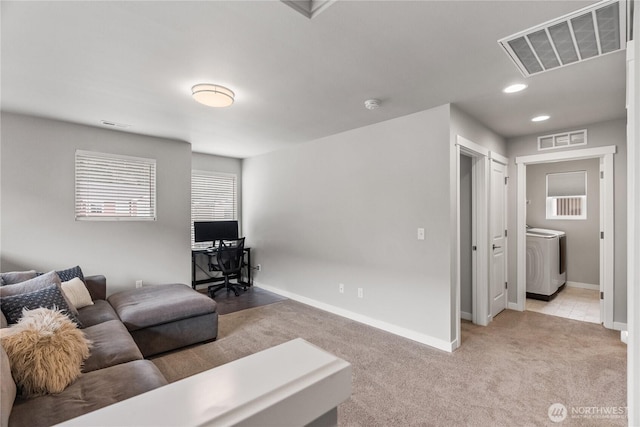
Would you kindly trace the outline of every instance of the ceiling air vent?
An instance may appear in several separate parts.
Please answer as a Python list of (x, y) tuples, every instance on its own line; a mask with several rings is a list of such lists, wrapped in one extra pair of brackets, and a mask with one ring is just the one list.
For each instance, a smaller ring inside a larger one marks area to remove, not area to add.
[(307, 18), (312, 19), (331, 5), (338, 0), (280, 0)]
[(625, 6), (618, 0), (606, 0), (564, 16), (502, 39), (498, 42), (513, 61), (525, 77), (568, 65), (617, 51), (625, 47)]

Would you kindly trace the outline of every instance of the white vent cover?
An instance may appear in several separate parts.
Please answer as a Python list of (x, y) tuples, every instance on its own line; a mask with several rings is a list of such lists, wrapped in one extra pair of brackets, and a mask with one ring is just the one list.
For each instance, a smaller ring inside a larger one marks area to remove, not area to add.
[(281, 1), (309, 19), (313, 18), (323, 11), (337, 0), (281, 0)]
[(587, 145), (587, 129), (575, 131), (548, 135), (538, 137), (538, 150), (545, 150), (559, 148), (565, 148), (570, 146)]
[(606, 0), (557, 19), (545, 23), (502, 39), (498, 42), (514, 62), (522, 74), (526, 77), (556, 68), (565, 66), (620, 50), (625, 48), (626, 14), (625, 6), (618, 0)]

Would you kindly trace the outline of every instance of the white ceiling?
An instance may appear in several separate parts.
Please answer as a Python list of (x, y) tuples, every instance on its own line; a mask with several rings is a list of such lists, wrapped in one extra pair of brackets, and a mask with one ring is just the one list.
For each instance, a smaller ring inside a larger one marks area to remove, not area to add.
[[(625, 55), (623, 51), (524, 79), (500, 48), (496, 40), (594, 3), (590, 1), (368, 1), (339, 0), (310, 20), (279, 1), (2, 2), (1, 110), (35, 115), (96, 126), (103, 120), (132, 125), (126, 131), (185, 140), (192, 144), (193, 151), (244, 158), (452, 102), (504, 137), (547, 132), (625, 116)], [(216, 83), (236, 91), (236, 103), (227, 109), (212, 109), (196, 103), (190, 96), (190, 87), (198, 83)], [(524, 81), (530, 86), (526, 91), (508, 96), (500, 92), (508, 83)], [(370, 97), (382, 100), (382, 107), (372, 111), (365, 109), (362, 102)], [(553, 117), (545, 123), (529, 122), (537, 113), (547, 113)]]

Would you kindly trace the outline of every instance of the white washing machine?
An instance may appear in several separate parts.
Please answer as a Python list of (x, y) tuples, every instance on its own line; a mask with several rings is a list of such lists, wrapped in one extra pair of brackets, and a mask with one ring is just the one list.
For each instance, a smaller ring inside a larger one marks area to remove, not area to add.
[(562, 231), (535, 228), (527, 229), (526, 269), (526, 290), (528, 298), (540, 299), (550, 301), (563, 289), (566, 282), (566, 233)]

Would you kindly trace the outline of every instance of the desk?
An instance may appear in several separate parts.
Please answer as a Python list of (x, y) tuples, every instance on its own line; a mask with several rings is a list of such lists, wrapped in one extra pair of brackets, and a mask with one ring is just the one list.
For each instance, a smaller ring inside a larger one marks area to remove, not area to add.
[[(196, 280), (196, 269), (198, 268), (197, 261), (197, 256), (200, 255), (215, 256), (216, 248), (192, 248), (192, 288), (196, 289), (197, 285), (218, 282), (224, 282), (224, 277), (220, 276), (211, 276), (209, 271), (206, 271), (201, 268), (199, 269), (209, 276), (204, 279)], [(239, 283), (245, 286), (252, 286), (251, 250), (251, 247), (245, 247), (244, 252), (245, 260), (243, 264), (243, 270), (246, 269), (246, 281), (243, 281), (242, 273), (236, 277), (231, 275), (231, 278), (237, 278)]]

